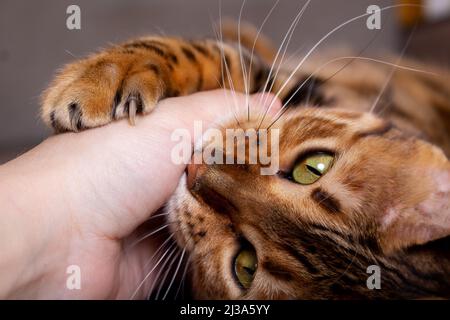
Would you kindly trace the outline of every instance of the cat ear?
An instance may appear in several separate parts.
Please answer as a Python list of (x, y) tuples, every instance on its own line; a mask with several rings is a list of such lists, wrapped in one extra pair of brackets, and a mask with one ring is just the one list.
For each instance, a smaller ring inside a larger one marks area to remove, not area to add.
[(424, 244), (431, 241), (450, 236), (450, 163), (441, 151), (436, 154), (435, 150), (427, 150), (431, 153), (425, 157), (429, 159), (424, 161), (423, 157), (419, 156), (410, 172), (408, 179), (405, 183), (409, 187), (403, 189), (398, 198), (381, 216), (380, 226), (382, 247), (386, 251), (391, 251), (416, 245)]

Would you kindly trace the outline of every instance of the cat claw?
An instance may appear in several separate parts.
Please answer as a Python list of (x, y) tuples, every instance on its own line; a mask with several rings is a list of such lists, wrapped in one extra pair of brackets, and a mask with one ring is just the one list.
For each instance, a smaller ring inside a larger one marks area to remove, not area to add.
[(137, 98), (132, 96), (127, 100), (129, 100), (128, 105), (128, 109), (129, 123), (133, 126), (135, 126), (136, 123), (135, 118), (136, 120), (137, 106)]

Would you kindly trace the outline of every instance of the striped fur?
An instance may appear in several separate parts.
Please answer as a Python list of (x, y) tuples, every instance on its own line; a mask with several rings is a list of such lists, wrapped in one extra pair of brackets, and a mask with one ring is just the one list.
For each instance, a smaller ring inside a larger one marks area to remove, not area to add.
[[(273, 176), (260, 176), (259, 165), (203, 165), (188, 185), (184, 176), (168, 207), (178, 244), (188, 249), (191, 259), (192, 279), (196, 298), (232, 298), (277, 299), (399, 298), (450, 297), (449, 215), (450, 167), (447, 157), (450, 153), (450, 96), (449, 77), (397, 70), (384, 91), (383, 87), (392, 68), (370, 61), (354, 61), (350, 64), (337, 63), (321, 69), (322, 62), (310, 62), (295, 74), (280, 93), (282, 100), (290, 104), (281, 118), (267, 115), (270, 125), (263, 124), (263, 129), (280, 128), (280, 172)], [(262, 91), (267, 79), (274, 93), (281, 89), (295, 66), (284, 66), (276, 78), (268, 78), (273, 51), (265, 39), (256, 43), (256, 56), (250, 58), (255, 29), (244, 30), (242, 61), (236, 43), (236, 29), (224, 29), (231, 42), (208, 40), (189, 41), (175, 38), (151, 37), (134, 40), (111, 48), (63, 68), (43, 96), (42, 118), (58, 132), (82, 130), (106, 124), (116, 119), (127, 117), (133, 122), (136, 114), (148, 114), (160, 99), (223, 87), (241, 92), (246, 88), (240, 64), (253, 62), (248, 92)], [(303, 186), (286, 179), (299, 157), (314, 150), (335, 154), (334, 167), (315, 184)], [(258, 257), (258, 270), (250, 290), (242, 291), (233, 275), (232, 262), (243, 237), (255, 247)], [(369, 290), (366, 284), (370, 264), (379, 266), (382, 273), (382, 290)], [(259, 122), (240, 118), (240, 127), (257, 128)], [(221, 124), (225, 128), (236, 128), (235, 119)]]

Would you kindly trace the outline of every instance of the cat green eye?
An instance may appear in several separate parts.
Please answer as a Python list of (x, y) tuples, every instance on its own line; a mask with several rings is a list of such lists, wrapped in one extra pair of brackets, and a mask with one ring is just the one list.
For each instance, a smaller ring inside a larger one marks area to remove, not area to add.
[(257, 268), (257, 258), (255, 250), (252, 248), (247, 247), (242, 249), (238, 254), (235, 259), (234, 264), (234, 271), (237, 278), (240, 283), (244, 289), (248, 289), (251, 285), (255, 275)]
[(320, 152), (312, 154), (306, 157), (299, 163), (295, 167), (292, 173), (292, 177), (294, 181), (300, 184), (305, 185), (311, 184), (315, 182), (329, 170), (333, 164), (334, 158), (332, 155)]

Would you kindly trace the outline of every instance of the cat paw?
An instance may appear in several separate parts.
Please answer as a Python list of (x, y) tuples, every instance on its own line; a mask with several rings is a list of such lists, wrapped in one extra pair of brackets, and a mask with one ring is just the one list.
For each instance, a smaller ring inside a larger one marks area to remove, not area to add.
[(112, 52), (105, 54), (101, 54), (68, 65), (58, 74), (52, 84), (43, 94), (41, 114), (45, 122), (57, 132), (72, 131), (78, 131), (107, 124), (117, 119), (129, 118), (131, 124), (135, 123), (136, 115), (148, 113), (153, 109), (162, 93), (161, 81), (158, 77), (158, 67), (150, 62), (125, 54)]

